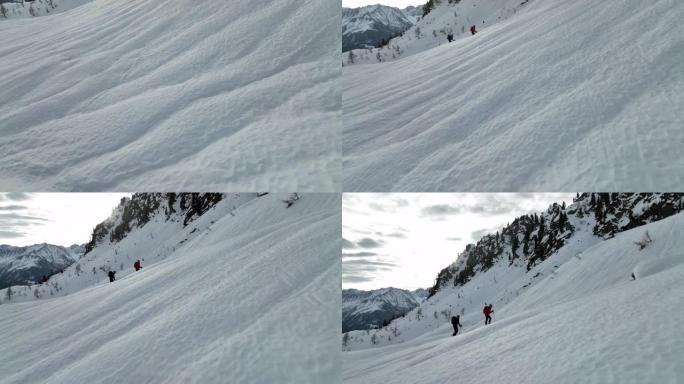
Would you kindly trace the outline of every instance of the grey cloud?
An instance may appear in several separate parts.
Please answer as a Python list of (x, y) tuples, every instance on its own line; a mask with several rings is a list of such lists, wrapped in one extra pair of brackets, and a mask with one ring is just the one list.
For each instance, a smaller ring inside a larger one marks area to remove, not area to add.
[(396, 197), (391, 195), (383, 195), (383, 198), (371, 202), (367, 205), (372, 209), (381, 212), (395, 213), (398, 209), (406, 207), (410, 205), (408, 200), (400, 197)]
[(25, 193), (19, 193), (16, 192), (12, 193), (8, 193), (0, 194), (0, 201), (23, 201), (30, 200), (33, 198), (31, 194)]
[(380, 247), (385, 243), (380, 240), (377, 240), (369, 238), (364, 238), (356, 242), (356, 244), (359, 247), (367, 249), (378, 248)]
[(345, 239), (347, 238), (343, 238), (342, 241), (342, 245), (343, 249), (352, 249), (357, 248), (356, 243), (355, 245), (352, 241)]
[(366, 275), (343, 273), (342, 278), (343, 284), (346, 283), (364, 283), (371, 282), (375, 279), (373, 277)]
[(21, 232), (10, 230), (0, 230), (0, 238), (7, 239), (20, 238), (24, 236), (25, 234)]
[(397, 232), (393, 233), (386, 234), (383, 236), (398, 238), (407, 238), (407, 236), (405, 234)]
[(450, 241), (461, 241), (464, 240), (460, 237), (448, 237), (447, 240)]
[(343, 253), (342, 256), (343, 258), (350, 257), (369, 257), (378, 256), (378, 254), (377, 253), (369, 252), (359, 252), (355, 253)]
[(10, 220), (38, 222), (47, 222), (51, 220), (44, 218), (35, 216), (25, 215), (14, 213), (0, 213), (0, 220)]
[(361, 271), (368, 271), (387, 270), (391, 270), (398, 267), (399, 265), (395, 263), (388, 261), (379, 261), (360, 259), (355, 259), (351, 260), (344, 260), (342, 264), (343, 270), (354, 271), (352, 270)]
[(6, 206), (0, 206), (0, 211), (12, 211), (28, 209), (28, 207), (27, 206), (17, 205), (10, 205)]
[(429, 217), (449, 215), (458, 214), (462, 212), (462, 210), (460, 207), (446, 204), (440, 204), (436, 205), (433, 205), (422, 208), (421, 215), (425, 217)]

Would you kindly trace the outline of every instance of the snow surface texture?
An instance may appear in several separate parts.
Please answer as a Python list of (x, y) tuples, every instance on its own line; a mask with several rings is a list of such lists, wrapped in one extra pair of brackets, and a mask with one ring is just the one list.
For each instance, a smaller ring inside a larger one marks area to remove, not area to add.
[[(66, 296), (37, 301), (31, 294), (29, 302), (4, 302), (0, 307), (0, 383), (324, 383), (340, 381), (339, 339), (340, 309), (340, 196), (332, 194), (305, 194), (288, 210), (282, 200), (284, 196), (269, 195), (258, 199), (226, 199), (183, 229), (182, 222), (166, 222), (156, 217), (141, 228), (136, 228), (119, 243), (99, 245), (80, 261), (82, 271), (78, 278), (73, 264), (59, 281)], [(118, 270), (116, 282), (110, 283), (99, 269), (95, 279), (89, 268), (108, 264)], [(132, 266), (134, 259), (145, 258), (142, 271), (134, 272)], [(124, 270), (119, 270), (119, 262), (125, 262)]]
[(0, 35), (7, 36), (0, 50), (0, 191), (250, 190), (293, 191), (332, 191), (340, 189), (341, 171), (340, 5), (332, 0), (266, 0), (246, 1), (172, 0), (94, 0), (64, 12), (40, 17), (0, 20)]
[(349, 191), (420, 191), (639, 190), (679, 190), (684, 182), (684, 114), (681, 107), (684, 103), (684, 22), (684, 2), (676, 0), (636, 1), (632, 0), (570, 1), (531, 1), (511, 17), (482, 29), (475, 35), (388, 63), (346, 66), (343, 71), (343, 110), (344, 190)]
[[(587, 227), (556, 254), (526, 273), (524, 268), (511, 268), (501, 261), (488, 271), (480, 273), (463, 286), (444, 288), (419, 307), (422, 312), (421, 320), (416, 319), (418, 309), (393, 323), (384, 334), (378, 334), (375, 348), (364, 333), (353, 332), (347, 348), (360, 350), (343, 354), (345, 383), (383, 383), (389, 380), (398, 383), (441, 383), (454, 381), (468, 383), (510, 382), (515, 383), (681, 383), (684, 379), (684, 365), (680, 362), (684, 349), (684, 337), (676, 311), (684, 299), (684, 237), (684, 213), (621, 233), (609, 240), (603, 241), (590, 235), (593, 219), (575, 221), (572, 225)], [(461, 314), (462, 333), (453, 338), (450, 320), (441, 311)], [(484, 327), (483, 302), (494, 303), (493, 324)], [(636, 244), (647, 230), (654, 241), (641, 251)], [(399, 335), (395, 337), (390, 329), (395, 327)]]

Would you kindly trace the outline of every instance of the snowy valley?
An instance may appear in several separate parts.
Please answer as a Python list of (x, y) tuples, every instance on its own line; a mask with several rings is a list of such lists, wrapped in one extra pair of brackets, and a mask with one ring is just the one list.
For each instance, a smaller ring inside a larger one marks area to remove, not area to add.
[[(684, 366), (679, 358), (684, 351), (684, 338), (675, 312), (684, 299), (684, 214), (683, 194), (582, 194), (566, 207), (556, 203), (544, 212), (522, 216), (502, 229), (467, 247), (452, 264), (438, 274), (428, 299), (409, 313), (379, 330), (348, 332), (343, 338), (344, 383), (381, 383), (391, 379), (395, 383), (495, 382), (538, 383), (542, 382), (575, 383), (579, 378), (588, 383), (641, 383), (645, 382), (678, 383), (684, 379)], [(493, 323), (485, 326), (482, 309), (486, 302), (494, 305)], [(452, 336), (451, 317), (458, 315), (463, 327), (458, 335)]]
[[(339, 381), (339, 357), (330, 351), (339, 350), (340, 219), (339, 196), (332, 194), (302, 194), (295, 200), (289, 194), (257, 194), (171, 193), (167, 194), (136, 194), (122, 202), (109, 218), (95, 228), (83, 258), (43, 284), (29, 287), (16, 286), (0, 291), (0, 338), (4, 341), (0, 347), (0, 383), (223, 382), (269, 383), (274, 382), (318, 383)], [(134, 260), (142, 260), (142, 270), (134, 271)], [(115, 281), (110, 283), (106, 272), (115, 271)]]

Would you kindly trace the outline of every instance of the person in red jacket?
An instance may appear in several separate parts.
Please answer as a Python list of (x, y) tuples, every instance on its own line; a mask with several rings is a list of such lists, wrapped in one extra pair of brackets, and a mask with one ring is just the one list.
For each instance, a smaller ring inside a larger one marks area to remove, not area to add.
[(141, 260), (136, 260), (134, 264), (134, 267), (136, 271), (139, 271), (142, 267), (140, 261)]
[(473, 24), (470, 28), (470, 30), (473, 36), (474, 35), (477, 33), (476, 28), (475, 24), (474, 26)]
[(485, 306), (483, 309), (483, 313), (485, 316), (485, 325), (490, 324), (492, 320), (491, 315), (492, 312), (493, 314), (492, 304), (487, 305), (486, 303)]

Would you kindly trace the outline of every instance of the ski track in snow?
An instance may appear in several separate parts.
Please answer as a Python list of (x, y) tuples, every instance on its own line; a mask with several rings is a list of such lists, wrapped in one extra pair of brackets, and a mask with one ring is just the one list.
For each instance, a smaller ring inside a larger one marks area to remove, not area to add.
[(676, 0), (659, 0), (646, 3), (628, 0), (584, 1), (532, 1), (512, 18), (484, 28), (476, 35), (389, 63), (347, 66), (343, 69), (343, 110), (344, 190), (349, 191), (448, 191), (611, 190), (677, 190), (684, 181), (684, 130), (684, 114), (680, 111), (684, 93), (684, 23), (684, 3)]
[[(339, 196), (332, 194), (306, 194), (292, 207), (286, 210), (280, 196), (270, 195), (239, 205), (236, 217), (230, 214), (235, 201), (225, 200), (184, 229), (180, 223), (154, 221), (134, 230), (118, 245), (102, 244), (82, 259), (83, 273), (72, 281), (75, 265), (57, 278), (67, 294), (61, 297), (0, 305), (0, 356), (0, 383), (216, 383), (220, 382), (261, 383), (318, 383), (339, 381), (340, 356), (335, 354), (339, 344), (340, 227)], [(101, 272), (93, 282), (90, 266), (106, 262), (117, 266), (122, 259), (126, 267), (112, 284)], [(132, 272), (132, 261), (146, 254), (141, 272)], [(154, 257), (161, 248), (169, 250), (168, 254)]]
[(15, 36), (0, 47), (0, 175), (3, 190), (42, 191), (216, 190), (337, 191), (341, 182), (339, 59), (340, 38), (334, 27), (340, 23), (339, 6), (333, 2), (316, 0), (292, 1), (261, 0), (250, 2), (95, 0), (56, 15), (0, 21), (0, 35)]

